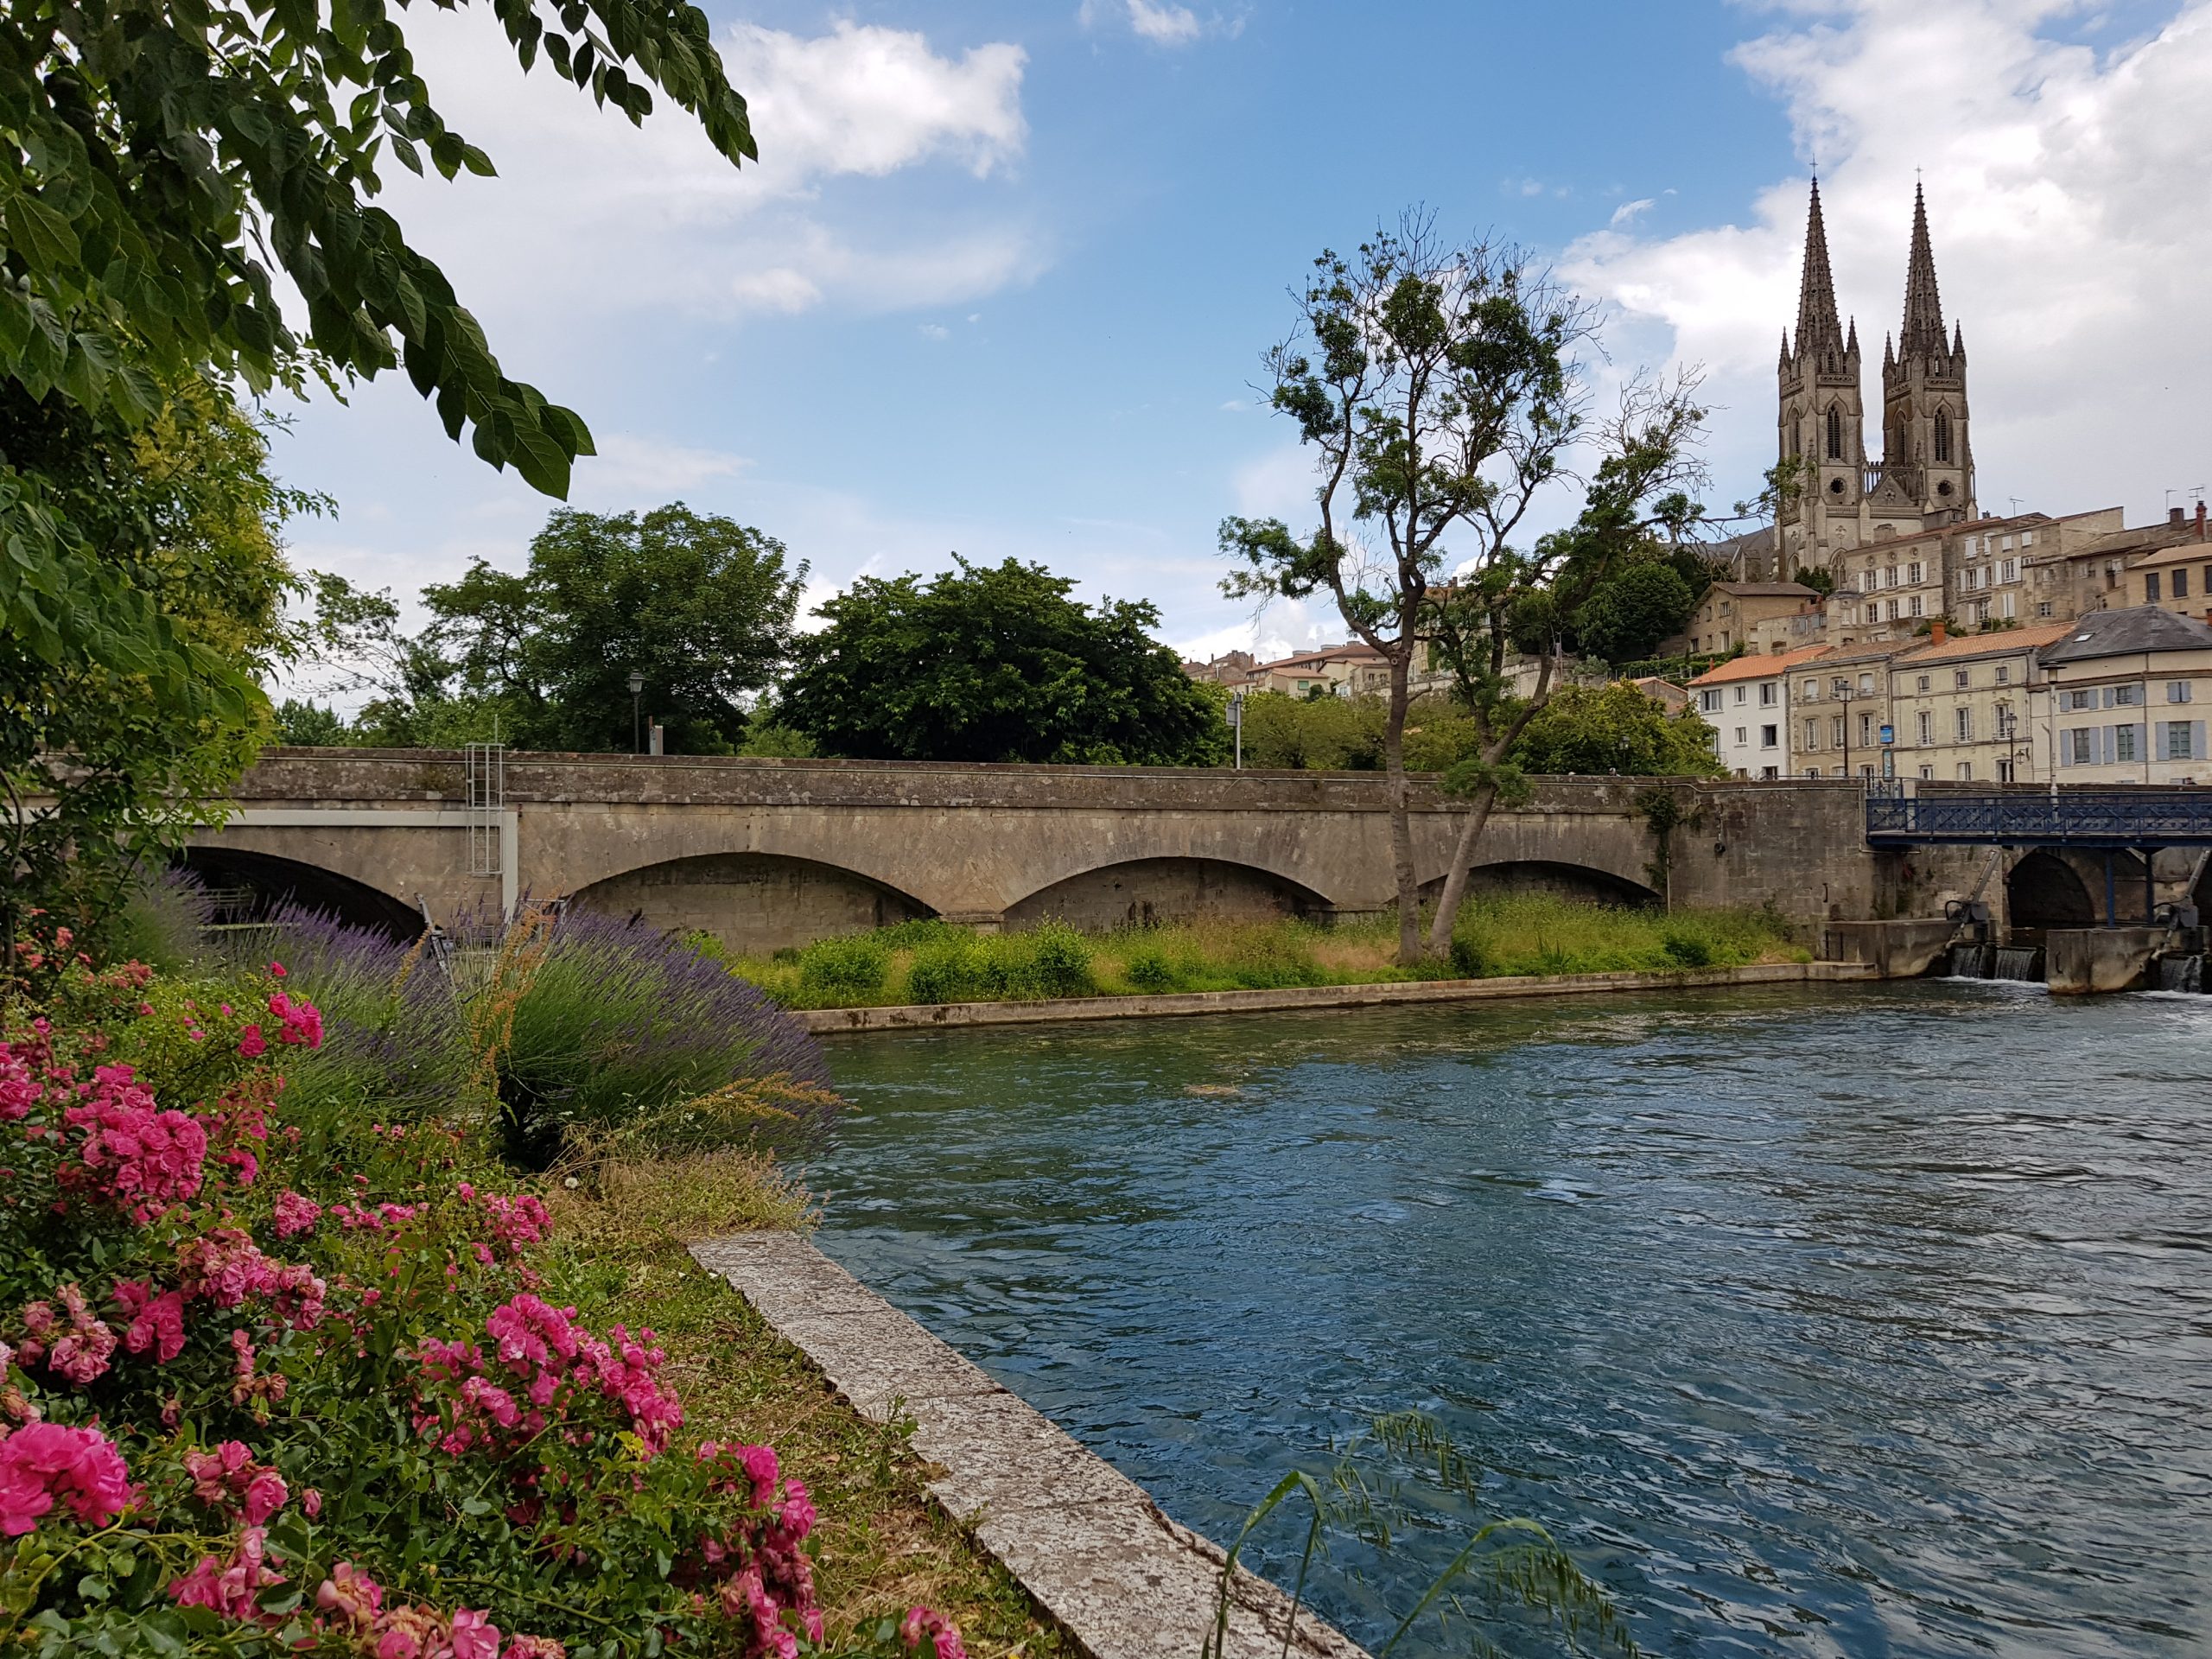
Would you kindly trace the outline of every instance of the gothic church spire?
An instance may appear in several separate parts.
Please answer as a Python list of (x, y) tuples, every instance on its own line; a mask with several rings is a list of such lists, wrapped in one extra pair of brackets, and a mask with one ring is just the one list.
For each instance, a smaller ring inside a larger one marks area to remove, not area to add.
[(1916, 184), (1914, 219), (1905, 292), (1904, 321), (1898, 344), (1900, 358), (1943, 357), (1947, 345), (1941, 301), (1928, 226), (1923, 193)]
[(1795, 345), (1796, 354), (1802, 358), (1809, 352), (1816, 357), (1841, 353), (1844, 348), (1816, 176), (1812, 184), (1801, 283), (1801, 296)]

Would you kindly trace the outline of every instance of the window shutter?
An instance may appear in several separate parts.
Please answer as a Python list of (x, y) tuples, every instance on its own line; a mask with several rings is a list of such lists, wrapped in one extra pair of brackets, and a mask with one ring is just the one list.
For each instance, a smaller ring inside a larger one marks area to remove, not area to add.
[(2101, 688), (2101, 706), (2107, 709), (2114, 706), (2114, 688), (2108, 685)]
[(2192, 759), (2209, 759), (2206, 745), (2206, 722), (2202, 721), (2190, 722), (2190, 753)]
[(2152, 747), (2149, 752), (2151, 758), (2154, 760), (2164, 760), (2168, 753), (2170, 721), (2155, 721), (2149, 724), (2152, 737)]

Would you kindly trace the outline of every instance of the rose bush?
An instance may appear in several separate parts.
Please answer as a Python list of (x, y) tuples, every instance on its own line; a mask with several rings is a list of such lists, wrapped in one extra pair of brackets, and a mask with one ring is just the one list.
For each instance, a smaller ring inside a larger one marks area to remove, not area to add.
[[(535, 1257), (549, 1232), (548, 1211), (452, 1123), (319, 1118), (311, 1134), (285, 1121), (282, 1064), (323, 1040), (313, 989), (276, 966), (201, 982), (160, 982), (135, 965), (100, 971), (60, 936), (24, 943), (26, 970), (0, 1012), (0, 1637), (40, 1653), (365, 1654), (381, 1659), (579, 1659), (668, 1649), (793, 1659), (825, 1638), (808, 1548), (815, 1509), (767, 1446), (683, 1443), (683, 1414), (650, 1331), (591, 1330), (549, 1295)], [(920, 1608), (899, 1629), (880, 1624), (863, 1643), (962, 1659), (957, 1630)]]

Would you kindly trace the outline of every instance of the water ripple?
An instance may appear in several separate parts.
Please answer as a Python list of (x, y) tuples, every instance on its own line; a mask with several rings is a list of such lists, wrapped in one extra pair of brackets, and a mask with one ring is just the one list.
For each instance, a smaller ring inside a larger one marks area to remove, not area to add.
[[(1487, 1505), (1543, 1519), (1621, 1597), (1649, 1650), (1675, 1656), (2177, 1656), (2212, 1649), (2212, 1000), (2129, 997), (2066, 1005), (1948, 981), (1854, 992), (1275, 1016), (897, 1038), (835, 1047), (836, 1077), (858, 1103), (810, 1178), (831, 1193), (823, 1247), (1147, 1486), (1179, 1519), (1219, 1535), (1278, 1478), (1385, 1409), (1428, 1408), (1482, 1459)], [(1374, 1641), (1448, 1552), (1464, 1516), (1443, 1501), (1389, 1561), (1338, 1552), (1318, 1600), (1356, 1634)], [(1508, 1628), (1497, 1637), (1509, 1653), (1556, 1651), (1541, 1631)], [(1427, 1633), (1424, 1654), (1463, 1649), (1457, 1635)]]

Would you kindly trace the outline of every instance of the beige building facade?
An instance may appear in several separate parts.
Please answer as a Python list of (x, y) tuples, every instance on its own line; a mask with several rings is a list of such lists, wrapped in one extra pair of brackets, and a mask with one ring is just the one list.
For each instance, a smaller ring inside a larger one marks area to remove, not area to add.
[(1710, 585), (1695, 607), (1687, 629), (1693, 654), (1717, 654), (1738, 649), (1763, 652), (1773, 649), (1778, 641), (1786, 644), (1791, 621), (1814, 613), (1821, 596), (1815, 590), (1793, 582), (1716, 582)]
[(2065, 637), (2072, 625), (2059, 623), (1930, 639), (1897, 655), (1889, 664), (1895, 738), (1894, 763), (1897, 776), (1929, 780), (1993, 783), (2031, 783), (2049, 780), (2048, 746), (2038, 739), (2031, 699), (2042, 679), (2037, 652)]
[(2186, 785), (2212, 782), (2212, 752), (2208, 752), (2208, 719), (2212, 717), (2212, 626), (2158, 606), (2100, 611), (2078, 619), (2038, 655), (2042, 680), (2035, 690), (2046, 750), (2056, 753), (2052, 780), (2068, 785), (2133, 784)]

